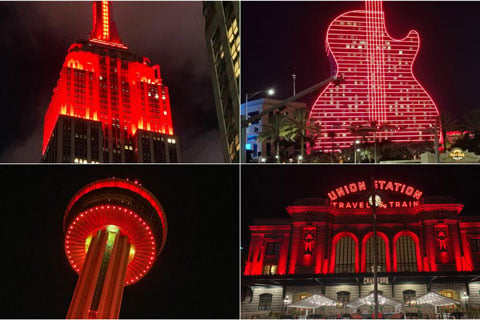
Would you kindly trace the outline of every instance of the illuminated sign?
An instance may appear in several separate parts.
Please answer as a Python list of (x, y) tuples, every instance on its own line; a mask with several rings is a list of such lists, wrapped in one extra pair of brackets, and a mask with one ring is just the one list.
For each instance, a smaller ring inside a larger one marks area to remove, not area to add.
[[(350, 201), (342, 202), (332, 201), (330, 205), (335, 208), (342, 209), (363, 209), (367, 208), (367, 209), (372, 207), (370, 203), (366, 201)], [(419, 205), (419, 201), (387, 201), (379, 203), (376, 207), (381, 208), (411, 208), (415, 207)]]
[(450, 157), (454, 160), (459, 161), (464, 159), (465, 158), (465, 154), (463, 150), (459, 148), (453, 148), (449, 154)]
[[(380, 284), (389, 284), (389, 280), (388, 277), (377, 277), (377, 283)], [(365, 277), (363, 280), (363, 284), (374, 284), (374, 277)]]
[[(420, 190), (413, 187), (400, 182), (391, 181), (385, 180), (374, 180), (374, 189), (379, 190), (392, 192), (406, 195), (411, 197), (416, 200), (420, 200), (422, 196), (423, 192)], [(332, 202), (347, 195), (367, 190), (366, 183), (365, 181), (357, 181), (336, 188), (328, 193), (328, 197)]]

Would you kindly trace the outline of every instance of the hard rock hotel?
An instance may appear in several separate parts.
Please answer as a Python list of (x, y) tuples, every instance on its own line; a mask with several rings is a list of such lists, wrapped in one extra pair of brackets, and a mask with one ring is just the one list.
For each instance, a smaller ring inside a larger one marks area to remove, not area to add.
[[(259, 220), (249, 226), (250, 234), (249, 248), (245, 250), (243, 262), (241, 318), (264, 317), (278, 317), (286, 314), (305, 314), (305, 309), (289, 308), (308, 297), (321, 296), (335, 302), (312, 309), (316, 316), (329, 317), (347, 314), (371, 314), (372, 306), (367, 303), (352, 308), (352, 302), (369, 296), (373, 290), (374, 253), (373, 220), (373, 198), (376, 204), (376, 209), (378, 292), (382, 299), (390, 299), (401, 305), (402, 312), (425, 318), (435, 314), (460, 312), (471, 315), (480, 305), (480, 217), (462, 216), (463, 204), (448, 196), (426, 195), (421, 189), (398, 180), (356, 180), (325, 190), (323, 199), (318, 198), (300, 199), (285, 208), (291, 219)], [(448, 298), (454, 303), (442, 306), (410, 303), (416, 297), (429, 297), (428, 292)], [(400, 314), (391, 304), (380, 305), (380, 313)]]

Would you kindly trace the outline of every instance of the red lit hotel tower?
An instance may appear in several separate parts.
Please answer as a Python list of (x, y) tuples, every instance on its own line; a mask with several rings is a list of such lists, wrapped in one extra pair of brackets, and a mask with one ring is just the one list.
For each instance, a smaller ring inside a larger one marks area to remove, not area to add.
[(112, 18), (111, 5), (110, 1), (95, 1), (93, 5), (93, 27), (88, 41), (80, 41), (70, 46), (48, 109), (45, 116), (42, 156), (42, 162), (92, 163), (155, 162), (179, 162), (178, 138), (174, 134), (172, 123), (168, 88), (164, 85), (158, 65), (152, 65), (147, 57), (138, 57), (121, 42), (116, 26)]
[(165, 244), (167, 233), (167, 223), (164, 211), (157, 199), (146, 189), (136, 182), (114, 178), (96, 181), (84, 187), (75, 194), (68, 204), (64, 219), (65, 249), (69, 262), (79, 277), (66, 318), (118, 318), (124, 287), (133, 284), (142, 278), (149, 270)]

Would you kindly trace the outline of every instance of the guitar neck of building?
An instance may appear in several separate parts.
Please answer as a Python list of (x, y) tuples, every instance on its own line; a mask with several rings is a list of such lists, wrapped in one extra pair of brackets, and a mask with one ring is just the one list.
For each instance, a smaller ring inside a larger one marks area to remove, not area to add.
[(366, 37), (367, 41), (366, 45), (368, 53), (368, 86), (370, 102), (369, 118), (370, 122), (375, 122), (379, 124), (386, 123), (387, 121), (385, 103), (385, 75), (384, 64), (385, 60), (384, 45), (384, 21), (383, 4), (381, 0), (368, 0), (365, 5), (366, 7), (366, 18), (367, 32)]

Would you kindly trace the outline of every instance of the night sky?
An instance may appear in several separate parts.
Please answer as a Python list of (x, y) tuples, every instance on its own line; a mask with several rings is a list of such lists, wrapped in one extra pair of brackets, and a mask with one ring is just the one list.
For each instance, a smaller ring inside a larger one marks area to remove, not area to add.
[[(325, 37), (328, 26), (338, 15), (351, 10), (363, 10), (364, 1), (349, 1), (333, 2), (329, 1), (309, 2), (264, 2), (248, 1), (242, 3), (242, 102), (246, 92), (250, 93), (274, 86), (277, 92), (274, 97), (280, 99), (292, 96), (292, 74), (294, 70), (297, 76), (297, 92), (325, 79), (330, 76), (330, 66), (325, 50)], [(479, 57), (480, 45), (480, 25), (478, 21), (480, 1), (422, 1), (384, 1), (387, 30), (395, 38), (404, 38), (412, 28), (419, 32), (421, 44), (419, 53), (414, 65), (414, 74), (435, 101), (441, 113), (446, 110), (459, 120), (463, 120), (465, 111), (472, 108), (480, 108), (478, 93), (478, 86), (480, 82), (480, 61)], [(301, 99), (310, 107), (319, 93), (315, 93)]]
[[(92, 26), (92, 1), (70, 2), (2, 2), (0, 4), (0, 109), (0, 162), (40, 162), (44, 115), (48, 106), (69, 46), (80, 39), (87, 39)], [(201, 2), (122, 2), (113, 2), (113, 15), (123, 43), (140, 56), (149, 57), (153, 64), (159, 64), (164, 82), (169, 88), (174, 129), (180, 140), (184, 162), (223, 162), (212, 90), (204, 32), (204, 21)]]
[(480, 216), (480, 203), (478, 199), (478, 181), (480, 181), (480, 171), (478, 165), (335, 165), (305, 165), (299, 166), (250, 165), (242, 167), (242, 246), (247, 250), (250, 237), (248, 226), (253, 224), (253, 219), (289, 219), (289, 215), (284, 208), (293, 204), (296, 199), (307, 198), (328, 198), (327, 193), (335, 188), (354, 181), (362, 180), (369, 181), (371, 176), (401, 182), (417, 188), (423, 191), (423, 196), (450, 196), (465, 206), (460, 215), (473, 215)]
[(158, 198), (165, 211), (168, 223), (168, 234), (165, 247), (149, 272), (138, 283), (125, 288), (120, 318), (238, 318), (239, 285), (238, 242), (238, 170), (236, 166), (67, 166), (10, 166), (2, 165), (0, 169), (0, 187), (2, 191), (2, 220), (1, 225), (2, 261), (0, 267), (0, 314), (2, 318), (65, 318), (78, 277), (69, 264), (64, 251), (63, 217), (68, 201), (81, 187), (100, 178), (115, 177), (137, 179)]

